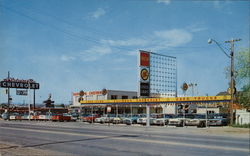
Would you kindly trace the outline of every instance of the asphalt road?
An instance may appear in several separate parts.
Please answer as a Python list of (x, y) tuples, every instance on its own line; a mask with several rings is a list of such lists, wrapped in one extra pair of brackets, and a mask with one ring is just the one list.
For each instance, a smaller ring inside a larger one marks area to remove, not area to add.
[(133, 155), (152, 155), (175, 156), (212, 156), (216, 155), (221, 156), (249, 156), (249, 134), (245, 134), (237, 136), (231, 134), (217, 135), (205, 133), (205, 129), (189, 128), (168, 128), (164, 127), (160, 128), (132, 127), (124, 126), (114, 126), (92, 125), (80, 123), (61, 123), (43, 122), (39, 123), (29, 122), (12, 122), (0, 121), (0, 141), (14, 144), (18, 146), (7, 147), (9, 151), (15, 148), (25, 149), (26, 148), (34, 148), (60, 152), (66, 155), (106, 155), (122, 155), (126, 156)]

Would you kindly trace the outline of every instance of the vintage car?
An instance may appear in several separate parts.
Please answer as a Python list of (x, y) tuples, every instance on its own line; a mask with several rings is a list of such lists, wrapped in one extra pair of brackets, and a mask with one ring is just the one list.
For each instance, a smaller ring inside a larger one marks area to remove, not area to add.
[(119, 114), (113, 119), (112, 123), (113, 121), (113, 124), (120, 124), (124, 122), (122, 121), (130, 115), (123, 114)]
[(141, 117), (142, 117), (142, 116), (138, 114), (135, 114), (131, 116), (130, 114), (127, 118), (125, 118), (123, 119), (123, 123), (128, 125), (135, 124), (137, 123), (137, 119)]
[(208, 124), (207, 122), (208, 126), (227, 126), (229, 124), (229, 120), (227, 114), (211, 114), (209, 115)]
[(172, 114), (163, 114), (162, 117), (158, 118), (155, 120), (154, 121), (154, 125), (162, 126), (167, 125), (168, 125), (169, 121), (169, 119), (175, 118), (174, 117), (174, 115)]
[(70, 115), (63, 113), (65, 114), (52, 114), (51, 119), (53, 121), (61, 121), (59, 122), (68, 121), (66, 122), (72, 121), (72, 119)]
[(4, 113), (1, 115), (2, 119), (7, 120), (9, 119), (9, 113)]
[(103, 124), (104, 123), (112, 123), (114, 118), (117, 116), (114, 114), (106, 114), (100, 117), (95, 119), (95, 122)]
[(81, 118), (83, 119), (83, 122), (87, 122), (91, 123), (95, 121), (96, 117), (97, 118), (101, 116), (98, 114), (92, 114), (90, 115), (89, 115), (85, 117)]
[(186, 119), (185, 121), (185, 125), (188, 126), (193, 126), (202, 127), (206, 127), (206, 119), (207, 121), (206, 116), (205, 114), (196, 114), (194, 118), (192, 119)]
[[(137, 124), (139, 124), (146, 125), (147, 123), (147, 116), (145, 115), (143, 115), (143, 117), (137, 119)], [(150, 120), (150, 125), (153, 125), (155, 120), (156, 120), (157, 116), (157, 115), (152, 114), (151, 116), (150, 114), (150, 118), (149, 122)]]
[(11, 115), (10, 113), (9, 119), (12, 120), (22, 120), (22, 116), (18, 113), (12, 113)]
[(174, 118), (169, 119), (168, 125), (170, 126), (183, 127), (185, 125), (185, 121), (188, 119), (192, 119), (196, 116), (193, 114), (180, 114), (178, 115)]

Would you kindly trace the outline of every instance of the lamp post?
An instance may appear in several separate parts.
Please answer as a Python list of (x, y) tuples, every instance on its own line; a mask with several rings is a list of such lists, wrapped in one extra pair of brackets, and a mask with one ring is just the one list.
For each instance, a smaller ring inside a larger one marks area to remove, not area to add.
[(235, 90), (236, 92), (235, 88), (235, 84), (234, 67), (234, 42), (241, 41), (241, 39), (232, 39), (228, 41), (225, 41), (225, 43), (230, 43), (230, 55), (228, 55), (220, 45), (218, 42), (213, 39), (209, 39), (208, 42), (210, 45), (213, 42), (215, 42), (217, 45), (228, 58), (230, 58), (231, 62), (230, 67), (230, 96), (231, 96), (229, 109), (230, 111), (230, 124), (232, 127), (233, 123), (233, 111), (234, 95)]

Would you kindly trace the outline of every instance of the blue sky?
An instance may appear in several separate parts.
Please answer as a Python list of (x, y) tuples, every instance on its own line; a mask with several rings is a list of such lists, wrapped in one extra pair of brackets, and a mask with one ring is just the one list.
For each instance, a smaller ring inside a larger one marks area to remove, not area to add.
[[(219, 92), (227, 89), (228, 81), (225, 77), (224, 68), (230, 64), (229, 60), (216, 45), (207, 43), (208, 38), (212, 38), (221, 43), (225, 50), (229, 52), (229, 45), (223, 42), (232, 38), (239, 38), (243, 40), (235, 44), (235, 51), (249, 46), (249, 1), (206, 1), (142, 0), (55, 0), (0, 0), (0, 79), (6, 78), (9, 70), (12, 77), (23, 79), (31, 78), (40, 83), (40, 88), (37, 92), (37, 103), (47, 99), (49, 93), (52, 93), (52, 98), (58, 103), (68, 103), (71, 99), (71, 93), (81, 90), (88, 91), (105, 89), (137, 91), (137, 55), (139, 49), (148, 50), (158, 53), (177, 57), (178, 79), (178, 93), (182, 94), (180, 87), (183, 82), (199, 84), (196, 88), (198, 95), (215, 95)], [(21, 103), (28, 98), (15, 96), (15, 89), (11, 90), (14, 103)], [(7, 102), (7, 97), (1, 88), (0, 102)]]

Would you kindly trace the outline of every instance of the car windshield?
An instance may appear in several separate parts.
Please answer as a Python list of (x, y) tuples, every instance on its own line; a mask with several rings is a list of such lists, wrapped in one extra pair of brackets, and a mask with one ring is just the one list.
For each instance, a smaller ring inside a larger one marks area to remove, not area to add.
[(166, 114), (165, 113), (164, 118), (173, 118), (175, 116), (172, 115)]
[(206, 115), (202, 115), (198, 114), (196, 116), (195, 114), (195, 119), (205, 119), (206, 117)]

